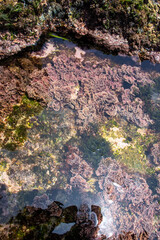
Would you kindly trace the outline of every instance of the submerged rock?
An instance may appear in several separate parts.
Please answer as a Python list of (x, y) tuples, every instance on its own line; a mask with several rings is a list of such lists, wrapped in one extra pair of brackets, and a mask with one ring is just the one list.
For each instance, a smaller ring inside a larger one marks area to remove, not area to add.
[[(85, 240), (83, 239), (92, 240), (100, 240), (104, 239), (113, 240), (126, 240), (128, 239), (135, 240), (139, 239), (144, 240), (149, 239), (148, 233), (144, 229), (137, 237), (132, 231), (124, 232), (117, 236), (109, 237), (99, 234), (99, 226), (100, 222), (96, 220), (102, 218), (101, 212), (98, 206), (91, 206), (92, 212), (91, 211), (87, 204), (82, 204), (77, 212), (76, 206), (70, 206), (67, 208), (61, 208), (54, 202), (45, 210), (40, 209), (42, 208), (27, 207), (22, 211), (15, 217), (11, 219), (9, 223), (3, 226), (0, 226), (0, 236), (2, 240), (10, 240), (14, 238), (15, 240), (22, 239), (32, 238), (34, 240), (38, 239), (40, 237), (44, 239), (62, 239), (66, 240), (70, 239), (74, 239)], [(65, 213), (65, 219), (71, 219), (68, 221), (64, 220), (63, 215)], [(78, 219), (75, 223), (75, 216)], [(66, 222), (66, 227), (67, 231), (64, 230)], [(63, 224), (63, 229), (60, 230), (60, 226), (62, 227)], [(68, 228), (69, 223), (72, 225)]]
[(98, 223), (97, 216), (95, 212), (91, 212), (91, 210), (88, 205), (84, 203), (85, 204), (81, 204), (78, 210), (77, 214), (77, 218), (76, 223), (79, 224), (87, 225), (90, 224), (95, 227), (96, 227)]
[(71, 172), (73, 176), (76, 175), (80, 175), (85, 178), (88, 179), (90, 179), (93, 173), (93, 170), (91, 166), (82, 158), (82, 154), (77, 147), (69, 146), (69, 151), (67, 153), (66, 160), (67, 164), (69, 164), (71, 168)]

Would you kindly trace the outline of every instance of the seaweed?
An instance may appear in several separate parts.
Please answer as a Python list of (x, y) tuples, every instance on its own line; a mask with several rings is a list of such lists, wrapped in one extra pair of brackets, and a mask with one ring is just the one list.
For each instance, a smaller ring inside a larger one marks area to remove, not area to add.
[(27, 129), (31, 128), (30, 119), (32, 117), (39, 114), (41, 112), (42, 108), (38, 102), (27, 98), (27, 96), (23, 96), (20, 104), (13, 107), (12, 113), (6, 118), (6, 122), (5, 123), (1, 123), (1, 130), (4, 134), (4, 138), (1, 144), (2, 147), (10, 151), (14, 151), (17, 147), (22, 145), (27, 138)]
[(99, 129), (99, 133), (103, 139), (110, 143), (111, 149), (112, 149), (114, 158), (118, 161), (123, 164), (131, 170), (143, 173), (144, 175), (145, 173), (150, 174), (150, 175), (154, 173), (154, 169), (151, 169), (147, 158), (147, 154), (146, 154), (148, 149), (153, 143), (157, 141), (157, 136), (152, 133), (148, 132), (146, 129), (138, 128), (138, 127), (131, 124), (124, 120), (117, 120), (117, 123), (115, 127), (115, 122), (114, 118), (111, 122), (111, 120), (107, 121), (104, 125), (102, 124)]

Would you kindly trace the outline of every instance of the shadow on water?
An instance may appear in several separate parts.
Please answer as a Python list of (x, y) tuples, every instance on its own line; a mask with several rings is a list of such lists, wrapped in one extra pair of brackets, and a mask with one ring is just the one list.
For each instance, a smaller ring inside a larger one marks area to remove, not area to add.
[[(71, 191), (55, 188), (51, 188), (47, 190), (41, 190), (35, 189), (28, 191), (21, 190), (17, 193), (13, 193), (9, 192), (7, 186), (4, 184), (0, 184), (0, 224), (2, 224), (8, 222), (11, 217), (17, 215), (19, 211), (20, 211), (26, 206), (31, 206), (36, 208), (47, 209), (48, 205), (49, 205), (54, 201), (58, 204), (59, 200), (64, 204), (59, 204), (66, 208), (67, 207), (73, 204), (77, 206), (78, 207), (84, 202), (85, 202), (90, 205), (90, 204), (94, 204), (98, 201), (94, 193), (86, 193), (82, 194), (75, 188), (71, 189), (73, 190)], [(84, 200), (85, 196), (87, 198)]]
[(148, 72), (149, 71), (153, 71), (160, 72), (160, 64), (154, 64), (149, 61), (150, 60), (145, 60), (141, 62), (139, 58), (136, 56), (131, 57), (126, 55), (111, 54), (106, 52), (104, 54), (104, 52), (100, 50), (94, 49), (88, 44), (89, 45), (82, 43), (76, 42), (74, 43), (70, 41), (65, 40), (56, 38), (52, 38), (51, 41), (57, 44), (61, 44), (66, 46), (67, 47), (72, 49), (73, 48), (78, 46), (85, 51), (87, 52), (85, 53), (94, 53), (95, 55), (96, 56), (102, 59), (108, 59), (115, 63), (116, 64), (120, 65), (120, 66), (124, 64), (130, 66), (137, 66), (141, 68), (143, 70)]
[(147, 183), (152, 191), (153, 196), (154, 195), (158, 193), (157, 192), (156, 187), (158, 190), (158, 181), (155, 175), (152, 175), (146, 179)]
[(99, 50), (94, 48), (97, 47), (93, 45), (89, 42), (91, 41), (86, 41), (86, 37), (84, 40), (82, 36), (82, 38), (78, 40), (73, 37), (72, 35), (67, 37), (70, 40), (64, 40), (63, 37), (53, 38), (49, 36), (49, 33), (48, 33), (41, 35), (40, 39), (32, 46), (29, 46), (24, 49), (23, 49), (18, 53), (1, 60), (0, 61), (0, 66), (7, 65), (13, 61), (17, 58), (22, 58), (20, 57), (28, 56), (28, 53), (39, 51), (44, 45), (49, 38), (51, 42), (52, 42), (59, 45), (64, 45), (69, 48), (73, 48), (77, 46), (89, 53), (93, 53), (98, 57), (102, 59), (109, 59), (115, 63), (121, 65), (125, 64), (131, 66), (140, 66), (142, 70), (147, 71), (155, 71), (160, 72), (160, 64), (154, 64), (149, 61), (150, 60), (145, 60), (141, 62), (137, 56), (133, 56), (133, 58), (129, 56), (125, 55), (120, 55), (119, 56), (117, 52), (111, 54), (109, 51), (103, 52), (103, 48)]
[(102, 157), (104, 157), (104, 158), (113, 156), (110, 145), (111, 144), (103, 139), (105, 138), (103, 138), (97, 134), (98, 135), (89, 135), (84, 133), (81, 137), (79, 149), (82, 151), (84, 158), (85, 159), (90, 163), (92, 164), (94, 168), (97, 168)]

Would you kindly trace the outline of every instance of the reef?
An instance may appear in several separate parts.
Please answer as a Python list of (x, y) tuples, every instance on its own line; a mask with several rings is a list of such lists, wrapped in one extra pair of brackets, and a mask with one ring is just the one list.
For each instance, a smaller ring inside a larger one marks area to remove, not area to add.
[[(79, 238), (84, 240), (84, 236), (89, 236), (85, 239), (96, 239), (97, 230), (102, 235), (112, 239), (118, 239), (122, 232), (131, 232), (135, 238), (142, 234), (145, 230), (149, 239), (154, 239), (160, 236), (158, 215), (160, 210), (158, 201), (159, 197), (159, 186), (160, 180), (157, 170), (157, 191), (154, 195), (148, 183), (142, 175), (130, 172), (116, 161), (112, 158), (102, 158), (95, 169), (91, 164), (85, 160), (84, 155), (79, 149), (70, 143), (65, 151), (64, 158), (62, 160), (57, 152), (52, 150), (53, 145), (47, 146), (47, 156), (41, 146), (38, 151), (34, 151), (35, 162), (33, 162), (25, 151), (21, 152), (11, 160), (12, 165), (8, 166), (7, 171), (1, 174), (1, 179), (8, 185), (2, 184), (0, 190), (0, 200), (1, 222), (7, 222), (10, 217), (16, 213), (27, 203), (33, 207), (29, 207), (23, 212), (27, 215), (32, 216), (32, 211), (35, 220), (38, 213), (46, 224), (50, 223), (45, 229), (50, 233), (51, 229), (55, 226), (52, 221), (46, 219), (49, 215), (45, 213), (46, 209), (51, 209), (53, 199), (64, 199), (64, 204), (74, 201), (85, 202), (88, 204), (92, 201), (98, 204), (101, 208), (102, 215), (98, 221), (99, 225), (96, 225), (96, 216), (87, 209), (84, 213), (80, 207), (76, 220), (72, 221), (71, 213), (67, 209), (64, 222), (76, 222), (76, 224), (86, 224), (86, 230), (83, 225), (83, 230), (76, 228), (73, 232), (75, 238), (80, 231), (83, 237)], [(39, 232), (43, 231), (43, 227), (39, 230), (40, 226), (36, 220), (37, 227), (33, 224), (34, 220), (31, 225), (31, 232), (26, 230), (30, 227), (24, 228), (24, 232), (28, 232), (33, 236)], [(12, 235), (14, 228), (11, 221), (11, 226), (10, 230)], [(24, 225), (21, 221), (19, 225), (20, 230)], [(39, 157), (40, 151), (43, 150), (43, 155)], [(25, 222), (24, 217), (17, 218)], [(21, 155), (21, 162), (16, 161)], [(91, 223), (91, 215), (95, 224)], [(63, 204), (56, 203), (60, 208)], [(56, 218), (56, 224), (61, 224)], [(61, 218), (64, 219), (64, 213)], [(59, 143), (58, 148), (62, 145)], [(63, 149), (60, 152), (62, 155)], [(95, 228), (93, 231), (93, 225)], [(88, 209), (88, 207), (83, 208)]]
[(149, 59), (155, 62), (160, 62), (159, 47), (159, 17), (160, 19), (159, 1), (147, 0), (148, 1), (138, 0), (131, 1), (125, 0), (111, 1), (107, 0), (103, 1), (89, 0), (83, 1), (78, 0), (76, 1), (68, 0), (52, 1), (46, 0), (20, 1), (4, 0), (0, 2), (1, 37), (0, 42), (0, 59), (14, 54), (22, 50), (37, 43), (40, 39), (40, 37), (45, 35), (49, 32), (59, 33), (65, 35), (78, 39), (78, 41), (87, 42), (92, 45), (112, 53), (124, 53), (130, 55), (136, 55), (143, 59)]
[[(127, 122), (125, 119), (116, 119), (108, 120), (104, 123), (100, 125), (98, 132), (102, 138), (106, 140), (110, 145), (111, 150), (113, 154), (117, 161), (127, 166), (130, 170), (134, 170), (143, 173), (147, 173), (151, 174), (155, 172), (155, 171), (152, 165), (153, 164), (152, 157), (153, 154), (158, 158), (158, 145), (159, 133), (155, 134), (151, 129), (141, 128)], [(153, 153), (148, 152), (152, 152), (153, 148)]]
[[(37, 195), (33, 198), (32, 206), (28, 206), (21, 210), (16, 216), (11, 218), (8, 223), (2, 224), (0, 226), (0, 235), (1, 239), (26, 239), (30, 238), (35, 239), (39, 238), (44, 239), (86, 239), (91, 240), (113, 239), (117, 240), (122, 239), (154, 239), (159, 238), (160, 234), (157, 220), (155, 220), (155, 214), (158, 214), (159, 208), (159, 204), (155, 201), (151, 191), (148, 186), (144, 178), (134, 175), (128, 174), (112, 159), (103, 159), (100, 163), (95, 173), (97, 177), (98, 184), (101, 191), (99, 191), (98, 195), (100, 207), (96, 205), (89, 206), (89, 204), (84, 202), (79, 207), (71, 205), (65, 208), (59, 201), (51, 202), (47, 194)], [(4, 185), (1, 185), (1, 199), (5, 198), (5, 193), (6, 189)], [(6, 208), (6, 201), (1, 202), (1, 209), (2, 205)], [(71, 222), (72, 224), (68, 230), (67, 226)], [(83, 195), (82, 189), (80, 194)]]

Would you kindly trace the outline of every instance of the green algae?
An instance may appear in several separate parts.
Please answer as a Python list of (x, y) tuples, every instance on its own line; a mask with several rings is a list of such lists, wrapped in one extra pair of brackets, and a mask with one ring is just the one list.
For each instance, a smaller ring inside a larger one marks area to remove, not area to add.
[(62, 37), (52, 33), (49, 33), (49, 36), (52, 37), (64, 40), (69, 41), (69, 39)]
[(5, 170), (7, 167), (7, 162), (3, 160), (0, 162), (0, 172), (6, 171)]
[[(54, 216), (54, 209), (53, 212), (47, 209), (45, 210), (39, 209), (32, 207), (25, 208), (21, 210), (19, 214), (11, 219), (8, 224), (4, 225), (4, 227), (0, 226), (1, 229), (4, 234), (5, 238), (3, 239), (8, 240), (13, 239), (17, 240), (28, 239), (33, 239), (37, 240), (37, 239), (41, 240), (48, 239), (53, 236), (51, 234), (55, 228), (56, 227), (62, 223), (71, 223), (76, 222), (77, 207), (75, 206), (70, 206), (63, 209), (62, 207), (62, 213), (58, 216)], [(6, 232), (7, 229), (7, 234)]]
[(58, 226), (62, 221), (62, 217), (61, 215), (57, 217), (53, 216), (52, 215), (49, 211), (40, 209), (41, 208), (37, 209), (33, 207), (28, 207), (30, 208), (24, 208), (16, 217), (12, 218), (9, 222), (10, 223), (9, 236), (10, 237), (6, 239), (15, 239), (19, 240), (24, 239), (37, 239), (41, 240), (46, 239), (56, 226)]
[[(154, 173), (154, 168), (153, 170), (150, 166), (149, 161), (147, 158), (146, 152), (150, 145), (152, 145), (157, 140), (155, 135), (147, 130), (148, 129), (139, 128), (131, 124), (130, 124), (123, 120), (119, 124), (118, 121), (115, 128), (115, 122), (111, 127), (111, 121), (106, 122), (105, 125), (101, 125), (99, 130), (99, 134), (108, 142), (110, 142), (112, 151), (115, 158), (118, 161), (126, 166), (131, 170), (140, 172), (146, 174), (144, 173), (150, 174)], [(112, 120), (113, 123), (116, 120)]]
[[(146, 1), (140, 0), (122, 0), (112, 1), (108, 0), (102, 1), (92, 0), (90, 1), (86, 0), (82, 7), (76, 7), (74, 12), (79, 11), (83, 17), (83, 8), (87, 8), (90, 15), (90, 25), (92, 25), (92, 21), (96, 15), (98, 19), (94, 24), (100, 25), (111, 32), (118, 34), (121, 34), (129, 40), (131, 47), (133, 41), (133, 48), (135, 43), (142, 53), (144, 49), (151, 45), (151, 44), (156, 47), (156, 45), (159, 41), (160, 37), (159, 30), (159, 22), (158, 20), (160, 12), (160, 6), (158, 2), (156, 3), (151, 0)], [(138, 41), (142, 44), (144, 48), (138, 46)], [(129, 30), (129, 34), (127, 34), (128, 28)]]
[(87, 183), (90, 187), (89, 191), (92, 193), (96, 193), (96, 184), (98, 180), (95, 178), (90, 178), (87, 182)]
[[(29, 112), (23, 105), (23, 110), (26, 115), (22, 114), (22, 110), (19, 109), (22, 104), (14, 108), (14, 113), (19, 114), (19, 110), (21, 111), (18, 119), (13, 113), (8, 117), (10, 121), (6, 123), (7, 127), (9, 125), (8, 133), (9, 137), (11, 136), (15, 142), (10, 142), (10, 137), (3, 147), (13, 151), (17, 150), (12, 154), (16, 157), (11, 157), (12, 153), (8, 153), (11, 162), (7, 165), (7, 177), (12, 180), (9, 189), (10, 192), (19, 191), (19, 187), (23, 187), (24, 191), (36, 189), (42, 192), (46, 189), (53, 188), (66, 189), (69, 175), (62, 174), (61, 170), (63, 166), (64, 160), (63, 155), (64, 151), (64, 147), (70, 139), (76, 135), (76, 130), (74, 127), (74, 118), (72, 118), (72, 113), (67, 111), (57, 112), (51, 111), (46, 109), (38, 113), (39, 105), (25, 98), (23, 102), (27, 102), (27, 106), (30, 105)], [(32, 111), (32, 104), (35, 108), (35, 111)], [(37, 112), (37, 116), (33, 115)], [(21, 150), (17, 148), (21, 146)], [(1, 153), (5, 152), (3, 149)], [(15, 188), (15, 181), (17, 185)], [(23, 125), (21, 124), (23, 119)]]
[[(43, 11), (43, 4), (41, 4), (41, 0), (26, 1), (22, 1), (6, 0), (7, 1), (2, 0), (1, 2), (0, 0), (0, 25), (2, 29), (9, 29), (10, 34), (9, 39), (13, 41), (15, 37), (16, 39), (16, 34), (20, 32), (19, 31), (23, 32), (25, 30), (30, 35), (34, 35), (37, 33), (33, 30), (33, 26), (35, 26), (39, 24), (44, 22), (40, 17)], [(6, 34), (3, 38), (3, 40), (8, 40), (8, 36)]]
[(1, 5), (0, 14), (0, 21), (8, 25), (10, 25), (12, 21), (16, 21), (16, 18), (19, 14), (20, 13), (24, 10), (24, 6), (23, 3), (18, 2), (14, 1), (8, 1), (8, 3), (7, 4), (3, 4)]
[[(16, 28), (20, 30), (25, 29), (29, 35), (33, 35), (37, 33), (32, 28), (39, 25), (43, 26), (45, 22), (50, 21), (59, 20), (59, 26), (65, 27), (64, 16), (66, 21), (74, 25), (75, 21), (80, 19), (92, 28), (93, 20), (95, 26), (100, 26), (116, 34), (121, 34), (128, 39), (133, 48), (135, 43), (143, 55), (143, 49), (152, 46), (156, 47), (156, 45), (160, 40), (159, 26), (160, 4), (151, 0), (146, 1), (140, 0), (122, 0), (112, 1), (108, 0), (100, 1), (96, 0), (76, 1), (69, 1), (67, 8), (65, 2), (66, 1), (51, 1), (49, 0), (45, 2), (40, 0), (26, 1), (20, 1), (6, 0), (5, 2), (2, 0), (0, 3), (0, 20), (2, 27), (10, 27), (13, 31), (12, 33), (14, 36)], [(86, 12), (88, 16), (86, 22)], [(138, 46), (138, 41), (140, 41), (140, 46)], [(129, 28), (129, 35), (127, 32)], [(52, 37), (55, 37), (54, 33)]]
[(11, 113), (1, 125), (1, 133), (3, 133), (3, 140), (1, 140), (1, 147), (11, 151), (14, 151), (17, 147), (22, 145), (27, 138), (27, 129), (31, 128), (30, 122), (29, 122), (31, 117), (33, 117), (38, 114), (42, 111), (42, 108), (38, 102), (33, 100), (28, 99), (26, 96), (23, 96), (20, 104), (13, 107), (12, 113)]

